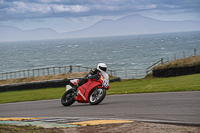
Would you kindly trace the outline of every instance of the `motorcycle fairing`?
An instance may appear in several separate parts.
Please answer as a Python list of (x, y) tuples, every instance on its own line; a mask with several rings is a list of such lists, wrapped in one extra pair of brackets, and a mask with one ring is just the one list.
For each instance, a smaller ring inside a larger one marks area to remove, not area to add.
[(101, 82), (89, 79), (88, 82), (87, 82), (78, 88), (78, 96), (76, 97), (76, 101), (80, 103), (85, 103), (89, 102), (89, 98), (88, 100), (89, 95), (94, 87), (95, 87), (102, 84)]

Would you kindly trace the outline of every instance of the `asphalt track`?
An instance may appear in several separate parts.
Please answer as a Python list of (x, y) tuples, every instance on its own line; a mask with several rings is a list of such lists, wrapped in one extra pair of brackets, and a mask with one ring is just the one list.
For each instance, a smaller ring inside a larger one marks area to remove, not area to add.
[(60, 99), (35, 101), (25, 102), (12, 103), (0, 104), (0, 117), (51, 117), (68, 118), (66, 117), (73, 118), (103, 118), (125, 119), (139, 121), (144, 121), (178, 123), (176, 122), (183, 123), (187, 123), (196, 124), (200, 125), (200, 91), (195, 91), (191, 92), (179, 92), (157, 93), (134, 94), (112, 95), (107, 95), (102, 103), (98, 105), (93, 105), (79, 103), (75, 103), (71, 106), (67, 107), (63, 107), (60, 102)]

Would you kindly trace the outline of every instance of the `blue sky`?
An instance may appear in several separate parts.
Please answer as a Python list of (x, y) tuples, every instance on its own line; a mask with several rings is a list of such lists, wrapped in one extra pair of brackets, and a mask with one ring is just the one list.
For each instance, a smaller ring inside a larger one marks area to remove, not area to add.
[(0, 24), (3, 25), (14, 26), (19, 28), (23, 30), (28, 30), (38, 28), (51, 28), (59, 32), (65, 32), (77, 30), (87, 27), (97, 22), (102, 19), (117, 19), (127, 15), (138, 14), (156, 19), (167, 21), (199, 20), (200, 22), (200, 0), (0, 0)]

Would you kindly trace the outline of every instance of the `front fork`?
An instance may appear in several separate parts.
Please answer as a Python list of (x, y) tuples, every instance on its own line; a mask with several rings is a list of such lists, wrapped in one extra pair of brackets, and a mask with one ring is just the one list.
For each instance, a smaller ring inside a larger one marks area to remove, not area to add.
[(97, 95), (98, 93), (98, 87), (95, 87), (93, 92), (92, 95)]

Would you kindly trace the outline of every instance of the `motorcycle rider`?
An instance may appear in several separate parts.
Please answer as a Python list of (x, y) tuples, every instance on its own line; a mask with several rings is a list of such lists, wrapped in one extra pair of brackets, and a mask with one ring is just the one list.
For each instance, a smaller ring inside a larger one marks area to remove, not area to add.
[(104, 63), (98, 63), (97, 67), (90, 70), (90, 72), (83, 78), (74, 86), (73, 86), (72, 90), (77, 93), (77, 91), (78, 87), (84, 84), (89, 80), (87, 79), (94, 79), (99, 80), (100, 77), (99, 72), (106, 72), (107, 68), (107, 65)]

